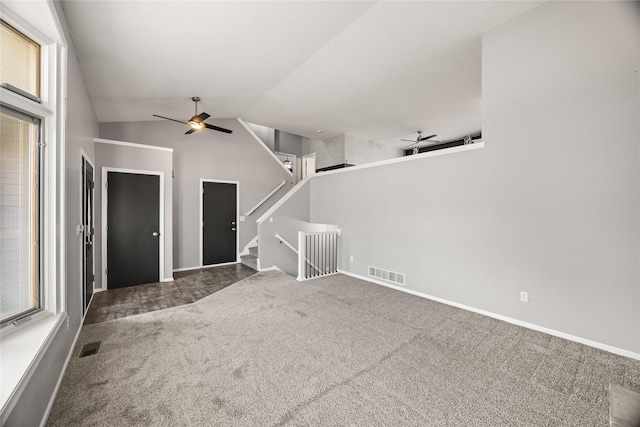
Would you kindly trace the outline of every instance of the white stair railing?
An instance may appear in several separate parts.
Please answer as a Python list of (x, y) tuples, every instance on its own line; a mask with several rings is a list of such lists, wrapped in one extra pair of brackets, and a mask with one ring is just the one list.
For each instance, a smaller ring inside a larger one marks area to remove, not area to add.
[(337, 247), (339, 231), (314, 232), (310, 233), (298, 231), (298, 275), (297, 280), (301, 281), (337, 273)]
[(275, 237), (282, 243), (290, 249), (297, 255), (298, 254), (298, 250), (288, 241), (284, 238), (278, 234), (276, 234)]
[(281, 188), (286, 184), (286, 180), (284, 180), (270, 192), (262, 199), (251, 209), (245, 213), (245, 216), (249, 216), (255, 211), (273, 195)]

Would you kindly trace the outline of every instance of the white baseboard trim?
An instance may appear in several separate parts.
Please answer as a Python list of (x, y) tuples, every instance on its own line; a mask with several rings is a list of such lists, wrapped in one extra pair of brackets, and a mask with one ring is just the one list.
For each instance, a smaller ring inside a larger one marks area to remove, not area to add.
[(56, 397), (69, 364), (75, 348), (78, 338), (83, 326), (84, 316), (80, 324), (73, 341), (59, 377), (49, 402), (46, 409), (42, 420), (39, 427), (45, 427), (49, 416), (53, 407)]
[(170, 282), (174, 281), (174, 278), (172, 277), (168, 278), (164, 278), (159, 281), (161, 282)]
[(258, 268), (258, 271), (261, 272), (275, 271), (279, 271), (282, 272), (276, 265), (266, 268)]
[(258, 245), (258, 235), (257, 235), (249, 241), (245, 246), (243, 250), (239, 255), (242, 256), (246, 255), (250, 255), (249, 247), (253, 247)]
[(237, 261), (233, 262), (223, 263), (211, 265), (189, 267), (183, 268), (174, 269), (173, 272), (178, 272), (194, 270), (201, 269), (205, 269), (223, 266), (236, 264), (240, 261)]
[(615, 354), (637, 360), (640, 360), (640, 354), (605, 344), (544, 327), (487, 311), (433, 296), (420, 292), (399, 286), (393, 285), (380, 280), (338, 269), (339, 273), (365, 281), (383, 286), (424, 298), (476, 313), (483, 315), (540, 332), (555, 336), (609, 352)]

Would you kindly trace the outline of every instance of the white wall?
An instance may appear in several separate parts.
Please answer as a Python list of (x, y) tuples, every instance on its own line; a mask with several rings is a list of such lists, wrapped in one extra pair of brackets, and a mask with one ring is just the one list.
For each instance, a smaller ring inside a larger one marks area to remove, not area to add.
[(110, 139), (173, 148), (173, 167), (175, 171), (173, 182), (173, 265), (175, 269), (199, 266), (200, 243), (199, 210), (200, 196), (200, 179), (240, 181), (240, 210), (239, 215), (243, 215), (283, 180), (288, 182), (260, 208), (238, 225), (240, 236), (239, 251), (258, 234), (255, 220), (292, 187), (293, 178), (273, 156), (270, 152), (260, 145), (236, 119), (221, 119), (208, 122), (233, 130), (232, 134), (207, 130), (184, 136), (185, 128), (179, 124), (163, 120), (143, 122), (101, 123), (99, 128), (100, 138)]
[(344, 163), (345, 155), (345, 135), (343, 134), (326, 140), (312, 139), (304, 137), (302, 139), (302, 156), (304, 156), (312, 153), (316, 153), (316, 169), (320, 169)]
[(352, 165), (357, 165), (385, 160), (403, 156), (403, 150), (399, 148), (390, 147), (368, 139), (347, 134), (345, 134), (345, 163)]
[[(483, 136), (487, 148), (385, 166), (318, 176), (311, 179), (311, 222), (335, 223), (342, 229), (340, 268), (366, 277), (368, 264), (405, 273), (407, 287), (416, 291), (640, 354), (640, 180), (639, 148), (640, 86), (638, 70), (640, 52), (636, 4), (612, 2), (549, 2), (487, 33), (483, 40)], [(519, 291), (529, 291), (529, 303), (519, 302)]]

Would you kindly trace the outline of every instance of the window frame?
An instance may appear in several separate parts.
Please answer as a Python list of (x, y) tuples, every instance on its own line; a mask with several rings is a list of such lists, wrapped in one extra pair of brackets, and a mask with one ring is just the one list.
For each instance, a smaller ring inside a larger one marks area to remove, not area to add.
[(42, 44), (38, 42), (21, 31), (14, 26), (4, 18), (0, 18), (0, 24), (4, 24), (10, 29), (21, 37), (32, 43), (36, 44), (38, 47), (37, 63), (36, 78), (36, 93), (32, 95), (29, 91), (24, 91), (29, 95), (35, 97), (40, 100), (42, 92), (42, 75), (43, 77), (42, 68)]
[(41, 119), (41, 139), (46, 146), (42, 154), (41, 190), (43, 194), (41, 202), (41, 265), (40, 274), (43, 279), (42, 298), (42, 310), (26, 318), (30, 320), (16, 325), (12, 324), (0, 329), (0, 345), (2, 353), (2, 362), (0, 366), (0, 424), (5, 424), (11, 415), (15, 406), (56, 339), (64, 329), (70, 331), (70, 318), (67, 311), (66, 252), (66, 167), (65, 152), (66, 120), (67, 66), (68, 49), (62, 9), (59, 3), (48, 0), (36, 0), (27, 2), (0, 2), (0, 12), (4, 21), (40, 45), (40, 103), (19, 95), (5, 88), (0, 88), (0, 100), (9, 107)]
[(34, 116), (14, 109), (0, 101), (0, 110), (9, 115), (21, 120), (28, 121), (37, 126), (36, 132), (37, 140), (33, 143), (37, 146), (34, 148), (35, 156), (35, 180), (36, 192), (34, 200), (35, 206), (31, 209), (35, 214), (35, 218), (29, 218), (30, 221), (35, 221), (35, 226), (33, 232), (36, 243), (34, 265), (29, 268), (35, 269), (34, 276), (36, 291), (36, 306), (22, 311), (3, 320), (0, 320), (0, 329), (4, 328), (12, 324), (15, 326), (44, 309), (43, 298), (43, 281), (41, 263), (42, 265), (43, 254), (41, 243), (43, 239), (42, 232), (43, 228), (41, 223), (42, 215), (43, 181), (42, 183), (43, 166), (42, 157), (43, 153), (42, 138), (42, 119)]
[[(11, 323), (3, 324), (0, 330), (0, 339), (6, 336), (27, 328), (34, 323), (25, 319), (37, 321), (51, 316), (64, 314), (66, 309), (65, 288), (59, 285), (64, 282), (64, 262), (65, 256), (64, 223), (58, 224), (58, 218), (64, 219), (64, 197), (65, 179), (61, 171), (64, 171), (64, 135), (65, 111), (63, 101), (66, 90), (66, 45), (61, 34), (53, 35), (49, 37), (35, 28), (35, 23), (28, 22), (8, 9), (2, 8), (2, 19), (6, 24), (40, 46), (39, 71), (40, 100), (35, 100), (0, 86), (0, 100), (3, 106), (40, 120), (40, 162), (39, 251), (40, 309)], [(53, 18), (57, 19), (54, 12), (49, 10)]]

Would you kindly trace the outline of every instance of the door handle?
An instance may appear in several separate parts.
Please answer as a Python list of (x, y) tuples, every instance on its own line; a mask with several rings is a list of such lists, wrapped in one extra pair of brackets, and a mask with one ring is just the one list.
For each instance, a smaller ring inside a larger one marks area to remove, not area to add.
[(230, 230), (235, 231), (236, 231), (236, 228), (233, 228)]
[(158, 232), (154, 232), (151, 234), (155, 237), (158, 237), (159, 235), (159, 233)]

